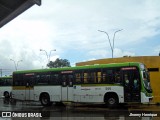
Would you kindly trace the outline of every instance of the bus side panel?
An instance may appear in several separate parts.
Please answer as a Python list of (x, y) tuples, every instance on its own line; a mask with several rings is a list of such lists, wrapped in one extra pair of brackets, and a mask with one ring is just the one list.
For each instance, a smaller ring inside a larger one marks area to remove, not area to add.
[(33, 88), (31, 89), (26, 89), (25, 92), (25, 100), (34, 100), (34, 92)]
[(35, 101), (39, 101), (40, 95), (43, 93), (48, 93), (50, 97), (50, 101), (57, 102), (61, 101), (61, 86), (35, 86), (34, 89), (34, 94), (35, 92), (34, 97)]
[(25, 90), (12, 90), (12, 97), (13, 99), (17, 99), (18, 97), (18, 100), (25, 100)]
[[(112, 97), (112, 95), (116, 95), (115, 94), (119, 97), (118, 98), (119, 103), (124, 103), (124, 93), (123, 95), (124, 91), (124, 87), (122, 86), (108, 86), (104, 87), (104, 88), (102, 92), (103, 94), (103, 98), (104, 98), (105, 94), (110, 93), (111, 96), (109, 96), (107, 97)], [(104, 100), (104, 99), (103, 99), (103, 100)]]
[(122, 86), (105, 86), (107, 87), (103, 86), (84, 86), (78, 85), (73, 87), (74, 89), (74, 102), (86, 102), (90, 103), (88, 102), (102, 103), (104, 102), (104, 98), (105, 94), (110, 92), (111, 93), (116, 93), (118, 96), (120, 104), (121, 103), (125, 102), (124, 101), (124, 97), (123, 92), (124, 90)]
[(74, 89), (73, 92), (73, 101), (76, 102), (89, 102), (87, 103), (96, 102), (103, 102), (103, 95), (100, 89), (101, 89), (100, 87), (86, 86), (76, 85), (72, 88)]
[(114, 86), (111, 88), (113, 92), (117, 93), (119, 99), (119, 103), (124, 103), (124, 87), (122, 86)]
[(34, 100), (34, 92), (33, 88), (28, 87), (24, 86), (16, 86), (15, 88), (15, 85), (12, 89), (12, 98), (18, 99), (17, 98), (19, 99), (17, 100)]

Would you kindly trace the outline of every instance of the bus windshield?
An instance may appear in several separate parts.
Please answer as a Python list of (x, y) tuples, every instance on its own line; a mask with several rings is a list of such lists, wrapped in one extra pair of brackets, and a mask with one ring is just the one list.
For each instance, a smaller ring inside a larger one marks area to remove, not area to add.
[(146, 67), (144, 65), (142, 71), (142, 75), (143, 83), (145, 88), (148, 92), (152, 92), (151, 86), (150, 83), (150, 78), (149, 73)]

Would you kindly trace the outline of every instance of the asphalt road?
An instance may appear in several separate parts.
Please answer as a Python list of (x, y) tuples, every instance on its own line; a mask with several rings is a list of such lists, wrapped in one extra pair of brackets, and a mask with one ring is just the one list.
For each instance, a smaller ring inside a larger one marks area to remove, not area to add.
[(93, 105), (77, 104), (73, 104), (67, 103), (67, 106), (54, 104), (52, 106), (48, 107), (44, 107), (38, 102), (28, 102), (16, 101), (16, 102), (9, 99), (0, 99), (0, 120), (20, 120), (24, 119), (25, 120), (159, 120), (160, 116), (160, 106), (154, 105), (130, 105), (120, 106), (116, 108), (108, 108), (104, 105)]

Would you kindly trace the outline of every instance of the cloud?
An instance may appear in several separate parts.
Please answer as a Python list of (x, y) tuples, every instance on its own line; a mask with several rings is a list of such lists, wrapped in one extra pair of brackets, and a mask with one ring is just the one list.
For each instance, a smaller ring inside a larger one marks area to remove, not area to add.
[[(1, 46), (1, 51), (4, 51), (0, 53), (1, 56), (5, 56), (6, 61), (10, 60), (8, 59), (13, 59), (16, 61), (20, 60), (22, 59), (24, 64), (23, 65), (22, 69), (31, 69), (36, 68), (39, 66), (41, 66), (41, 58), (45, 59), (46, 56), (40, 56), (40, 48), (45, 49), (46, 51), (51, 49), (52, 48), (53, 48), (52, 42), (50, 38), (51, 33), (47, 23), (46, 23), (42, 21), (39, 22), (31, 20), (24, 20), (20, 18), (18, 19), (17, 19), (8, 26), (3, 29), (0, 34), (2, 35), (0, 42)], [(10, 68), (9, 67), (6, 62), (6, 67)], [(19, 25), (20, 22), (23, 26)], [(38, 66), (38, 62), (39, 60), (39, 64)], [(11, 67), (12, 69), (14, 68), (12, 67)], [(16, 31), (15, 29), (16, 27)]]
[(128, 51), (124, 51), (121, 49), (115, 48), (114, 51), (114, 57), (118, 57), (129, 56), (135, 56), (135, 53), (133, 52)]
[(159, 45), (155, 47), (154, 50), (154, 54), (157, 55), (158, 55), (158, 52), (160, 55), (160, 45)]
[(89, 51), (88, 54), (89, 56), (93, 56), (97, 58), (98, 55), (98, 57), (101, 56), (102, 58), (106, 58), (106, 56), (108, 56), (110, 51), (105, 50), (101, 49), (102, 50), (97, 50)]
[[(59, 57), (63, 59), (69, 59), (72, 64), (78, 62), (85, 60), (107, 58), (111, 58), (111, 51), (107, 36), (103, 33), (98, 32), (98, 30), (103, 30), (107, 32), (112, 42), (114, 33), (116, 30), (123, 29), (123, 31), (116, 33), (115, 42), (114, 57), (121, 57), (125, 55), (135, 56), (138, 54), (139, 56), (139, 50), (144, 51), (142, 54), (148, 54), (145, 53), (148, 40), (149, 42), (152, 41), (155, 36), (159, 36), (160, 30), (159, 25), (160, 27), (160, 6), (159, 8), (160, 1), (156, 0), (152, 1), (148, 0), (141, 1), (137, 0), (132, 1), (130, 0), (124, 0), (120, 1), (116, 0), (83, 0), (79, 1), (71, 0), (47, 0), (42, 2), (42, 6), (34, 6), (28, 10), (23, 13), (19, 16), (0, 29), (0, 45), (1, 45), (0, 49), (1, 51), (0, 56), (1, 68), (7, 68), (14, 69), (14, 65), (10, 59), (17, 61), (22, 59), (24, 61), (19, 64), (19, 69), (30, 69), (41, 68), (46, 65), (47, 60), (46, 56), (44, 52), (40, 52), (39, 49), (44, 49), (48, 53), (53, 49), (57, 50), (51, 54), (51, 60), (54, 60)], [(142, 44), (141, 48), (136, 48), (138, 44)], [(152, 49), (153, 52), (159, 49), (159, 47), (155, 48), (157, 49)]]

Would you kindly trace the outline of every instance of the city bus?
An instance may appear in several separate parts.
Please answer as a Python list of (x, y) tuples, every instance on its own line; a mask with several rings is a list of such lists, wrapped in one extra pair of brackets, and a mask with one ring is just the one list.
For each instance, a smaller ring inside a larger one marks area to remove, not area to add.
[(144, 64), (136, 62), (128, 62), (126, 63), (121, 63), (103, 64), (97, 65), (81, 66), (71, 67), (57, 68), (43, 69), (33, 70), (17, 71), (13, 72), (13, 79), (12, 98), (18, 100), (40, 101), (43, 106), (49, 106), (54, 102), (56, 103), (61, 102), (86, 103), (90, 103), (96, 104), (94, 103), (105, 104), (111, 107), (116, 106), (120, 103), (147, 103), (151, 101), (153, 97), (152, 96), (152, 90), (150, 85), (150, 81), (149, 74)]
[(0, 77), (0, 97), (5, 98), (3, 97), (8, 98), (10, 97), (10, 95), (12, 88), (12, 77), (10, 76), (7, 77), (7, 76), (3, 77)]

